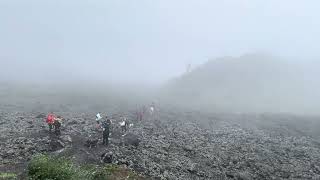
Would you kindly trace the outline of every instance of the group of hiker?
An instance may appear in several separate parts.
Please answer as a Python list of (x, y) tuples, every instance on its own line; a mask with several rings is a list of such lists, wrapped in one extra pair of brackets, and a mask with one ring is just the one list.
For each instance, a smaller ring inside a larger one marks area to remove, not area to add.
[[(96, 120), (95, 118), (96, 124), (96, 128), (102, 130), (102, 140), (103, 140), (102, 144), (104, 145), (108, 145), (109, 143), (110, 128), (112, 124), (112, 122), (111, 118), (107, 116), (103, 117), (102, 116), (100, 112), (99, 111), (96, 115)], [(57, 118), (52, 112), (47, 115), (46, 122), (48, 124), (49, 128), (49, 132), (52, 132), (52, 128), (56, 134), (56, 135), (60, 135), (61, 133), (60, 129), (62, 122), (63, 118), (61, 116), (57, 116)], [(128, 127), (134, 126), (132, 125), (134, 124), (129, 124), (127, 118), (121, 114), (119, 123), (123, 136), (126, 134)], [(144, 105), (144, 107), (137, 111), (137, 120), (141, 122), (144, 118), (145, 113), (147, 112), (147, 109)], [(153, 114), (155, 110), (155, 106), (153, 102), (149, 110), (150, 115), (154, 115)]]
[(53, 129), (56, 134), (59, 135), (61, 134), (61, 130), (60, 129), (62, 122), (63, 118), (61, 116), (57, 116), (57, 118), (52, 112), (48, 114), (46, 120), (47, 125), (48, 123), (49, 128), (49, 132), (53, 131), (51, 130)]
[[(137, 120), (142, 121), (143, 121), (144, 117), (147, 112), (147, 110), (148, 110), (146, 106), (141, 107), (143, 108), (138, 109), (138, 111), (136, 113), (137, 116)], [(155, 110), (155, 105), (156, 104), (152, 103), (149, 108), (149, 111), (150, 115), (153, 115)]]

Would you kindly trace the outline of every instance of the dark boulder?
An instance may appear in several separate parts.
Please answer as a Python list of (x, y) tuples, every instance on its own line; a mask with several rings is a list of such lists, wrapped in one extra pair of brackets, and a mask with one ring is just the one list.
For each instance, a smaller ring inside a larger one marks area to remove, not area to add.
[(85, 145), (86, 147), (91, 148), (97, 147), (98, 141), (98, 139), (87, 139)]
[(125, 135), (123, 141), (124, 139), (124, 144), (127, 146), (135, 146), (135, 147), (139, 146), (139, 144), (141, 141), (138, 135), (132, 134), (133, 133), (129, 133)]
[(57, 151), (63, 149), (65, 147), (65, 143), (64, 143), (60, 140), (54, 139), (56, 140), (51, 140), (49, 143), (49, 151)]
[(101, 156), (101, 162), (106, 163), (112, 163), (113, 157), (113, 153), (111, 152), (105, 152), (107, 153), (103, 153)]

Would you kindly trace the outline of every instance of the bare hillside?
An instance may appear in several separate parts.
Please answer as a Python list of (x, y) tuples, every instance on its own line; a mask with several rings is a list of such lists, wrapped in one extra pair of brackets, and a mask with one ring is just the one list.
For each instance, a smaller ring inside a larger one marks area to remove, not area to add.
[(165, 94), (173, 101), (187, 106), (196, 106), (213, 110), (239, 112), (276, 112), (311, 113), (317, 112), (317, 107), (319, 107), (320, 103), (314, 100), (320, 97), (320, 85), (319, 74), (316, 70), (319, 66), (314, 62), (305, 62), (303, 66), (296, 62), (292, 61), (284, 60), (280, 58), (263, 54), (249, 54), (238, 58), (228, 57), (212, 60), (193, 70), (193, 71), (171, 81), (167, 85), (164, 89)]

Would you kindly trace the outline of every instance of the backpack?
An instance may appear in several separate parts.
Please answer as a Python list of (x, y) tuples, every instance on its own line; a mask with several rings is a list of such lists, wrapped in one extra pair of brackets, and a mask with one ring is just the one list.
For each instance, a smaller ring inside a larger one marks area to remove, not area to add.
[(53, 124), (54, 122), (54, 120), (55, 118), (53, 114), (49, 114), (47, 117), (46, 122), (49, 124)]
[(106, 121), (103, 121), (101, 125), (101, 126), (105, 131), (105, 129), (109, 129), (110, 124)]

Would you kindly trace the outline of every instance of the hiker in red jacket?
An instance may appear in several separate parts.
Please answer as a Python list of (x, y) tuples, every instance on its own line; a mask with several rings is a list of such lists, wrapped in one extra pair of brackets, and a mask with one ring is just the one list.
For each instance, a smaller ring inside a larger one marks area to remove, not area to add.
[(47, 115), (46, 123), (47, 123), (49, 127), (49, 129), (50, 133), (54, 125), (55, 117), (53, 113), (52, 112)]

